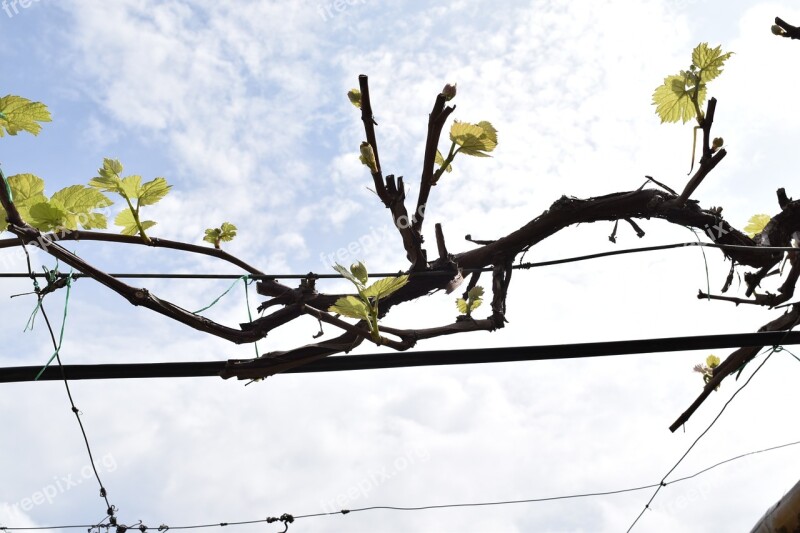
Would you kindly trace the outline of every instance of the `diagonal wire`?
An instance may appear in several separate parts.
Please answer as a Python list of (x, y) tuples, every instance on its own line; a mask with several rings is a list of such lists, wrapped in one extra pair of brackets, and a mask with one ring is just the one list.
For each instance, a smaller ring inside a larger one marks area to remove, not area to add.
[[(75, 416), (79, 426), (94, 474), (100, 488), (100, 495), (104, 500), (108, 517), (113, 521), (116, 508), (109, 503), (107, 492), (100, 478), (94, 459), (89, 440), (80, 416), (81, 412), (76, 406), (70, 389), (69, 383), (59, 354), (66, 321), (72, 272), (67, 277), (67, 292), (65, 298), (65, 306), (61, 329), (60, 337), (57, 341), (51, 324), (44, 307), (43, 302), (44, 295), (34, 280), (34, 286), (38, 301), (37, 306), (41, 313), (46, 325), (55, 351), (53, 355), (40, 373), (41, 374), (55, 357), (61, 371), (62, 377), (70, 404), (71, 410)], [(33, 279), (33, 273), (30, 262), (30, 256), (27, 248), (23, 245), (27, 260), (28, 271)]]
[(708, 432), (715, 424), (736, 396), (745, 388), (764, 365), (775, 351), (776, 351), (774, 346), (761, 363), (742, 386), (734, 392), (734, 393), (725, 403), (719, 412), (704, 431), (696, 438), (686, 451), (662, 478), (653, 494), (628, 529), (626, 533), (630, 533), (644, 514), (650, 507), (650, 505), (654, 500), (661, 488), (667, 486), (666, 479), (680, 464), (696, 445)]

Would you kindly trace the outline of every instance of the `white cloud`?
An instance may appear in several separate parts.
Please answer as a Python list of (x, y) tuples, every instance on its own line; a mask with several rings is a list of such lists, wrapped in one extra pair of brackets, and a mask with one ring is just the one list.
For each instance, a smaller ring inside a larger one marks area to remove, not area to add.
[[(698, 36), (675, 2), (535, 2), (491, 11), (466, 1), (439, 7), (360, 2), (324, 19), (313, 3), (113, 2), (73, 1), (64, 8), (73, 40), (68, 61), (81, 73), (66, 81), (98, 106), (97, 126), (112, 117), (112, 131), (136, 131), (174, 161), (176, 191), (151, 211), (165, 237), (198, 241), (204, 227), (227, 220), (238, 224), (241, 235), (227, 248), (270, 272), (323, 270), (319, 255), (367, 260), (371, 270), (404, 266), (404, 254), (385, 210), (366, 188), (372, 182), (354, 153), (363, 136), (359, 116), (343, 96), (361, 72), (369, 74), (385, 171), (406, 176), (412, 206), (430, 106), (444, 82), (459, 82), (456, 119), (493, 121), (501, 133), (494, 159), (460, 158), (433, 192), (426, 228), (432, 252), (432, 223), (442, 220), (451, 252), (470, 247), (460, 237), (493, 238), (527, 223), (562, 194), (586, 196), (637, 188), (647, 173), (680, 189), (688, 171), (690, 128), (660, 126), (650, 104), (651, 91), (666, 75), (683, 67)], [(74, 387), (94, 447), (113, 452), (120, 468), (105, 480), (122, 516), (175, 525), (271, 514), (317, 512), (343, 494), (346, 506), (407, 505), (529, 498), (608, 490), (657, 482), (739, 385), (726, 382), (683, 432), (671, 435), (665, 428), (689, 404), (703, 384), (690, 368), (708, 354), (696, 352), (566, 361), (280, 376), (249, 386), (209, 379), (77, 383)], [(702, 254), (695, 249), (613, 258), (513, 274), (507, 328), (420, 343), (419, 349), (544, 344), (754, 330), (767, 320), (764, 311), (699, 301), (694, 295), (707, 282)], [(82, 281), (75, 286), (64, 352), (67, 362), (251, 358), (252, 346), (235, 346), (165, 321), (149, 311), (117, 304), (107, 292)], [(628, 526), (646, 501), (647, 493), (495, 508), (400, 514), (376, 511), (297, 522), (317, 530), (617, 531)], [(766, 162), (776, 158), (771, 131), (794, 132), (777, 113), (748, 105), (748, 95), (765, 89), (751, 73), (765, 57), (785, 65), (792, 44), (754, 31), (772, 7), (742, 12), (742, 32), (729, 47), (738, 53), (714, 89), (720, 100), (718, 122), (732, 153), (697, 194), (705, 201), (748, 179), (740, 144)], [(756, 519), (797, 477), (780, 463), (788, 456), (764, 456), (743, 467), (722, 467), (698, 480), (725, 480), (698, 494), (692, 481), (664, 488), (642, 524), (643, 530), (727, 530)], [(796, 360), (775, 356), (687, 460), (681, 472), (692, 473), (723, 458), (797, 438), (780, 420), (796, 402)], [(75, 435), (62, 394), (55, 385), (33, 384), (3, 388), (0, 403), (9, 414), (25, 405), (26, 415), (9, 416), (8, 432), (24, 436), (29, 448), (0, 456), (0, 469), (17, 482), (3, 488), (3, 498), (15, 502), (50, 472), (61, 472), (64, 456), (81, 465), (80, 442), (52, 451), (40, 428), (58, 436)], [(610, 224), (567, 229), (533, 249), (525, 259), (533, 261), (609, 249)], [(385, 322), (401, 327), (448, 323), (455, 317), (454, 295), (438, 294), (393, 310)], [(145, 248), (126, 254), (102, 256), (112, 267), (215, 271), (224, 267), (206, 258), (189, 261)], [(207, 304), (230, 283), (141, 282), (191, 310)], [(259, 344), (263, 353), (311, 342), (319, 324), (310, 319), (281, 328)], [(645, 220), (646, 242), (621, 225), (618, 247), (694, 239), (687, 231)], [(95, 511), (98, 502), (80, 492), (36, 512), (38, 523)], [(239, 286), (207, 313), (230, 325), (245, 319), (242, 292)], [(12, 342), (29, 365), (49, 357), (47, 338), (40, 332)], [(707, 252), (712, 291), (720, 287), (728, 268), (714, 251)], [(769, 99), (791, 105), (791, 75), (773, 68), (769, 74), (785, 81)], [(735, 217), (750, 206), (740, 190), (726, 194)], [(15, 300), (5, 316), (27, 316), (31, 302)], [(387, 479), (371, 477), (385, 470), (395, 473)], [(3, 364), (21, 364), (6, 353)]]

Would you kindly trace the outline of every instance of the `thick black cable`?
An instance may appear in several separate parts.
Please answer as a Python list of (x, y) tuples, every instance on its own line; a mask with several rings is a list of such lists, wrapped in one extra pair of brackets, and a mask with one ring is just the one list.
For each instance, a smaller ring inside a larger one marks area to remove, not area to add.
[[(405, 511), (415, 511), (470, 507), (480, 507), (542, 502), (612, 495), (643, 490), (660, 486), (660, 482), (647, 485), (608, 491), (528, 499), (431, 505), (412, 507), (390, 506), (374, 506), (336, 511), (298, 515), (282, 515), (289, 516), (294, 520), (327, 516), (344, 515), (352, 513), (376, 510)], [(183, 530), (244, 525), (281, 521), (281, 518), (272, 518), (244, 521), (208, 523), (204, 524), (183, 526), (170, 526), (162, 525), (158, 528), (143, 526), (129, 526), (126, 530), (139, 529), (143, 533), (147, 531), (154, 531)], [(765, 453), (793, 446), (800, 445), (800, 440), (791, 442), (746, 453), (724, 460), (703, 469), (694, 474), (666, 483), (670, 485), (698, 477), (721, 465), (752, 455)], [(96, 528), (97, 525), (61, 525), (57, 526), (19, 527), (0, 526), (0, 531), (37, 531), (51, 529)], [(98, 527), (107, 529), (115, 527), (109, 524)]]
[[(781, 331), (680, 337), (570, 344), (469, 349), (436, 350), (332, 356), (284, 371), (282, 374), (309, 373), (452, 365), (554, 360), (667, 352), (769, 346), (780, 344), (800, 345), (800, 331)], [(195, 377), (219, 377), (228, 365), (228, 361), (200, 361), (194, 362), (63, 365), (70, 380), (99, 379), (129, 379)], [(0, 367), (0, 383), (33, 381), (41, 366)], [(37, 381), (61, 380), (55, 370), (47, 368)]]
[[(557, 265), (619, 255), (691, 247), (702, 247), (715, 248), (723, 250), (744, 250), (767, 253), (788, 252), (797, 252), (798, 248), (788, 247), (777, 247), (734, 245), (698, 242), (688, 242), (617, 250), (546, 261), (521, 263), (513, 265), (512, 269), (526, 269)], [(182, 274), (160, 273), (113, 273), (108, 275), (116, 278), (161, 279), (238, 279), (242, 274)], [(344, 277), (337, 273), (318, 274), (312, 272), (304, 274), (250, 274), (251, 278), (257, 280), (298, 279), (340, 279)], [(414, 273), (415, 277), (428, 276), (443, 276), (443, 271), (424, 271)], [(0, 278), (16, 278), (29, 277), (27, 273), (0, 273)], [(492, 267), (463, 269), (461, 273), (486, 272), (492, 272)], [(369, 273), (368, 277), (384, 277), (395, 276), (403, 272), (386, 272), (382, 273)], [(73, 278), (90, 277), (81, 273), (74, 273)], [(44, 277), (44, 274), (33, 274), (37, 277)]]

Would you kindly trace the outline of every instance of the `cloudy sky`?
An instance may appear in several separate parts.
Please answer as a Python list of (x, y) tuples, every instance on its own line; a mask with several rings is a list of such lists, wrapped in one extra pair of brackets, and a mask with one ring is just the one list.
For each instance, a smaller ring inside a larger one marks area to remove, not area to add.
[[(794, 3), (702, 0), (475, 2), (328, 2), (87, 0), (0, 3), (2, 94), (16, 94), (47, 103), (55, 119), (38, 135), (0, 138), (0, 160), (7, 175), (31, 171), (45, 179), (48, 192), (93, 178), (104, 157), (119, 158), (128, 173), (166, 177), (175, 188), (162, 203), (149, 209), (155, 236), (200, 243), (204, 229), (230, 220), (241, 229), (228, 250), (268, 272), (331, 272), (329, 256), (356, 242), (351, 260), (364, 260), (372, 271), (406, 269), (405, 255), (387, 212), (368, 189), (372, 179), (356, 157), (364, 129), (345, 95), (361, 74), (369, 74), (383, 171), (405, 176), (415, 199), (429, 109), (445, 82), (458, 82), (456, 120), (490, 120), (500, 132), (493, 159), (456, 158), (455, 169), (431, 192), (426, 238), (441, 221), (451, 252), (470, 249), (463, 235), (492, 239), (524, 225), (563, 194), (585, 197), (638, 188), (648, 174), (678, 189), (686, 182), (691, 150), (691, 126), (660, 125), (651, 105), (652, 90), (667, 76), (687, 67), (693, 46), (705, 41), (736, 53), (709, 93), (719, 99), (715, 129), (730, 153), (694, 195), (704, 207), (723, 206), (726, 219), (741, 228), (754, 213), (777, 213), (776, 188), (796, 197), (799, 44), (772, 37), (769, 29), (776, 14), (796, 24), (800, 11)], [(708, 351), (561, 361), (277, 376), (251, 386), (215, 379), (84, 381), (71, 384), (105, 485), (122, 523), (172, 526), (252, 520), (374, 506), (414, 506), (536, 498), (621, 489), (658, 482), (742, 383), (725, 382), (681, 431), (666, 429), (702, 389), (702, 378), (691, 370)], [(506, 329), (422, 342), (419, 349), (532, 345), (754, 331), (779, 313), (698, 300), (695, 294), (706, 287), (706, 267), (698, 248), (604, 259), (516, 273), (511, 283)], [(62, 383), (0, 385), (0, 526), (17, 527), (97, 523), (106, 509), (87, 475), (88, 459)], [(79, 280), (71, 293), (62, 356), (66, 363), (190, 361), (251, 357), (254, 347), (233, 345), (134, 307), (90, 280)], [(507, 506), (400, 512), (379, 510), (296, 521), (290, 531), (487, 531), (616, 532), (626, 530), (651, 495), (645, 491), (619, 495)], [(746, 530), (800, 477), (799, 449), (792, 447), (726, 465), (662, 490), (636, 530), (696, 532)], [(795, 423), (800, 363), (784, 352), (774, 355), (673, 475), (678, 478), (745, 452), (800, 440)], [(691, 232), (656, 221), (643, 221), (644, 240), (621, 226), (617, 245), (609, 243), (610, 223), (567, 229), (530, 251), (525, 260), (542, 260), (625, 247), (691, 241)], [(73, 250), (109, 272), (236, 272), (225, 264), (169, 252), (72, 242)], [(43, 322), (22, 333), (34, 299), (19, 296), (0, 305), (1, 365), (42, 365), (53, 353)], [(407, 328), (448, 323), (457, 315), (452, 295), (437, 294), (391, 311), (385, 324)], [(140, 284), (188, 309), (204, 307), (231, 282), (146, 281)], [(263, 353), (313, 342), (317, 322), (304, 319), (275, 332), (258, 345)], [(234, 326), (248, 316), (240, 285), (207, 314)], [(718, 251), (706, 251), (711, 290), (718, 293), (729, 268)], [(24, 270), (21, 250), (2, 250), (3, 271)], [(53, 295), (45, 304), (51, 318), (60, 323), (64, 295)], [(30, 290), (29, 282), (3, 280), (3, 297)], [(280, 526), (259, 524), (238, 531), (280, 531)], [(46, 255), (34, 254), (34, 266), (55, 264)], [(323, 290), (345, 290), (343, 282), (327, 282)]]

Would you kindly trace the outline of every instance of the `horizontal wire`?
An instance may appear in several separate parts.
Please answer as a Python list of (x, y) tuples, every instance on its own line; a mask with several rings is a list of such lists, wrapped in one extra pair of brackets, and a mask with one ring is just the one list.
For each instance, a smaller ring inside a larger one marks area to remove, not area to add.
[[(546, 261), (520, 263), (512, 266), (513, 269), (526, 269), (563, 264), (619, 255), (692, 247), (702, 247), (715, 248), (723, 250), (745, 250), (762, 253), (797, 252), (798, 248), (788, 247), (777, 247), (733, 245), (697, 242), (685, 242), (672, 244), (633, 248), (596, 253)], [(113, 273), (108, 275), (116, 278), (153, 279), (238, 279), (242, 274), (189, 274), (167, 273)], [(344, 277), (340, 274), (334, 273), (319, 274), (310, 272), (305, 274), (250, 274), (249, 278), (259, 280), (292, 279), (339, 279)], [(19, 272), (9, 273), (0, 273), (0, 278), (31, 278), (28, 273)], [(413, 276), (441, 276), (447, 273), (440, 271), (413, 272)], [(462, 273), (485, 272), (493, 271), (491, 267), (462, 269)], [(395, 276), (403, 272), (396, 272), (370, 273), (368, 277), (384, 277)], [(73, 273), (72, 278), (91, 277), (81, 273)], [(45, 273), (35, 273), (33, 277), (46, 277)], [(64, 277), (67, 275), (59, 272), (58, 276)]]
[[(532, 503), (612, 495), (638, 491), (659, 486), (659, 482), (647, 485), (616, 490), (568, 495), (526, 499), (432, 505), (411, 507), (389, 506), (374, 506), (329, 512), (298, 515), (292, 515), (293, 520), (325, 516), (344, 515), (351, 513), (378, 510), (401, 511), (417, 511), (437, 509), (495, 506), (528, 503)], [(126, 527), (127, 530), (154, 531), (183, 530), (242, 525), (249, 525), (259, 523), (273, 523), (282, 520), (278, 518), (267, 518), (256, 520), (212, 523), (183, 526), (169, 526), (163, 525), (159, 527), (134, 526)], [(753, 451), (730, 458), (703, 469), (693, 474), (665, 483), (670, 485), (698, 477), (721, 465), (752, 455), (765, 453), (800, 444), (800, 440), (788, 443)], [(0, 526), (0, 531), (37, 531), (49, 529), (75, 529), (79, 528), (106, 529), (117, 528), (118, 526), (107, 524), (95, 525), (68, 525), (29, 527), (22, 527)]]

